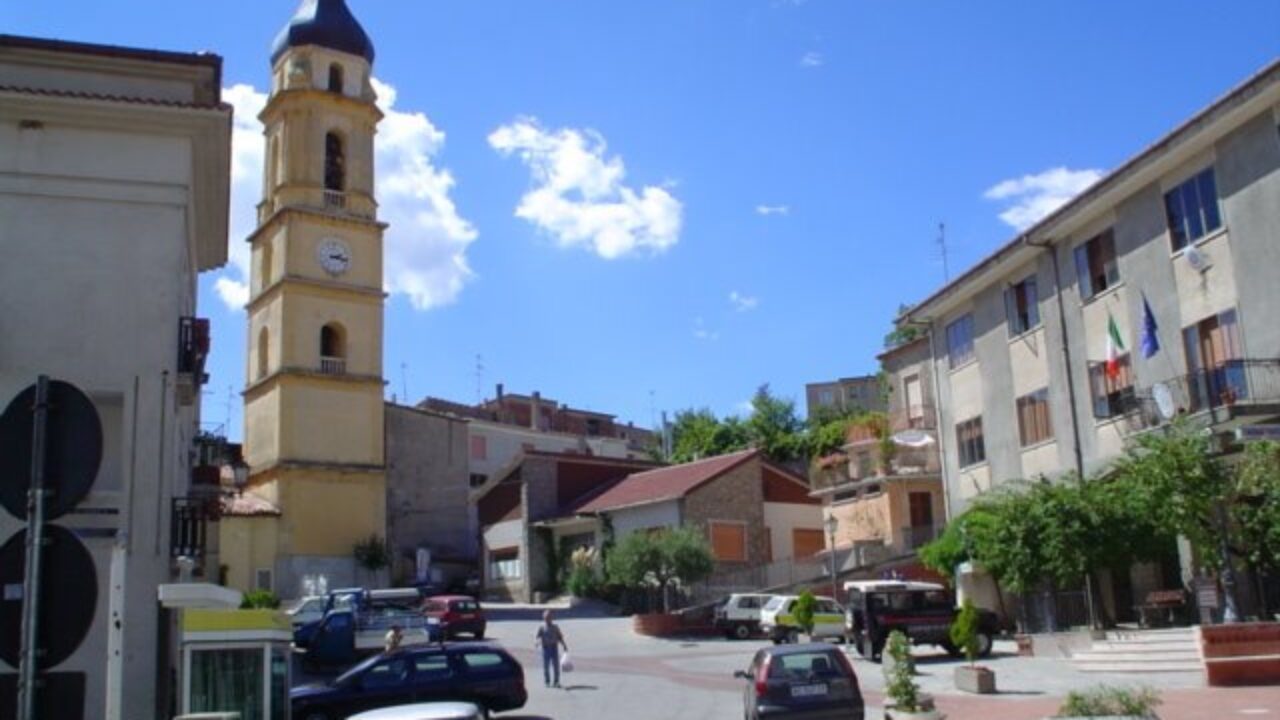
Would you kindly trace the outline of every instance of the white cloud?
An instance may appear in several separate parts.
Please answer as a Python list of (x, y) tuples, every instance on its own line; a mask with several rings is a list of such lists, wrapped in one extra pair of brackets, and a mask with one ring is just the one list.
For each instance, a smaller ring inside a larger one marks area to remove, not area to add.
[(516, 153), (529, 169), (534, 185), (521, 199), (514, 213), (550, 235), (562, 247), (583, 247), (606, 259), (623, 257), (642, 251), (660, 253), (678, 243), (682, 220), (682, 205), (665, 187), (647, 186), (638, 191), (624, 184), (625, 168), (620, 156), (607, 157), (605, 139), (595, 131), (564, 128), (553, 131), (543, 129), (534, 118), (520, 118), (493, 131), (488, 138), (490, 146), (505, 157)]
[(1104, 171), (1096, 169), (1072, 170), (1065, 167), (1056, 167), (1040, 173), (1002, 181), (984, 192), (985, 199), (1010, 202), (1011, 206), (998, 215), (1002, 221), (1020, 231), (1029, 228), (1101, 178)]
[(821, 53), (814, 51), (808, 51), (801, 57), (800, 64), (804, 67), (819, 67), (823, 65), (825, 61)]
[[(384, 238), (384, 286), (388, 292), (405, 294), (416, 308), (425, 309), (453, 302), (473, 273), (467, 262), (466, 248), (478, 236), (474, 227), (460, 215), (449, 194), (455, 182), (449, 171), (435, 167), (434, 160), (444, 145), (445, 135), (422, 113), (395, 110), (396, 90), (374, 79), (378, 103), (385, 116), (375, 137), (376, 193), (379, 204), (379, 219), (390, 224)], [(243, 83), (224, 90), (224, 99), (234, 106), (231, 218), (231, 267), (215, 280), (215, 290), (229, 307), (240, 310), (247, 301), (250, 251), (245, 240), (257, 225), (256, 204), (261, 200), (264, 142), (258, 117), (268, 96)]]
[(707, 329), (702, 317), (696, 317), (694, 323), (693, 335), (697, 340), (710, 341), (715, 341), (719, 339), (719, 332)]
[(791, 208), (787, 205), (769, 205), (761, 204), (756, 206), (755, 211), (758, 214), (763, 216), (780, 215), (784, 216), (789, 214)]
[(738, 312), (746, 312), (755, 309), (759, 303), (759, 299), (756, 297), (744, 295), (735, 290), (730, 292), (729, 297), (730, 302)]

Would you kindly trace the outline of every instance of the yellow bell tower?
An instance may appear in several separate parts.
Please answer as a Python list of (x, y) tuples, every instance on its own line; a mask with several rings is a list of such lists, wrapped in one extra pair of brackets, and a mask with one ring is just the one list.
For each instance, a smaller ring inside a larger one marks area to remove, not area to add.
[(382, 234), (386, 226), (377, 220), (374, 192), (374, 136), (381, 117), (370, 80), (374, 46), (342, 0), (304, 0), (295, 16), (277, 38), (272, 56), (272, 90), (262, 115), (266, 140), (263, 199), (258, 208), (258, 227), (248, 240), (252, 248), (244, 449), (252, 490), (280, 507), (273, 536), (259, 539), (252, 583), (266, 585), (263, 565), (272, 554), (270, 583), (283, 597), (354, 582), (353, 544), (372, 535), (385, 536), (384, 420), (382, 362), (384, 292)]

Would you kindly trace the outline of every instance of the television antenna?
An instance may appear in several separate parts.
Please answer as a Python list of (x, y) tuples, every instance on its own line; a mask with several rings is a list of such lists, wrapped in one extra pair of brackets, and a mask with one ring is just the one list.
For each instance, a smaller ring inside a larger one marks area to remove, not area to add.
[(482, 355), (478, 353), (475, 356), (475, 368), (474, 372), (476, 380), (476, 404), (479, 405), (483, 403), (483, 375), (484, 369)]
[(939, 223), (939, 233), (936, 241), (939, 247), (944, 273), (944, 283), (949, 282), (949, 274), (948, 255), (946, 243), (945, 228), (945, 223)]

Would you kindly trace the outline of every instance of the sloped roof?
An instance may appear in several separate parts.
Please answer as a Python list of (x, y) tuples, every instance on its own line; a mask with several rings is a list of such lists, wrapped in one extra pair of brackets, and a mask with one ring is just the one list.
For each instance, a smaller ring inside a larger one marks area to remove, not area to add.
[(222, 516), (248, 517), (281, 516), (281, 511), (277, 506), (265, 499), (250, 492), (232, 496), (224, 495), (221, 499), (221, 512)]
[(681, 498), (698, 487), (718, 477), (760, 454), (755, 448), (688, 463), (631, 474), (594, 497), (587, 499), (571, 511), (580, 514), (593, 513)]

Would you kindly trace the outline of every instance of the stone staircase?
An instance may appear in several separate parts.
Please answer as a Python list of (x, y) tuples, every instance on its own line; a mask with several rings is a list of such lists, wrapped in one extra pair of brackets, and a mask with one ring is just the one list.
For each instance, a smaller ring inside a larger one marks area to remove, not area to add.
[(1079, 671), (1105, 673), (1204, 672), (1196, 628), (1174, 628), (1170, 629), (1109, 631), (1105, 639), (1094, 642), (1090, 650), (1075, 653), (1071, 659), (1073, 666)]

